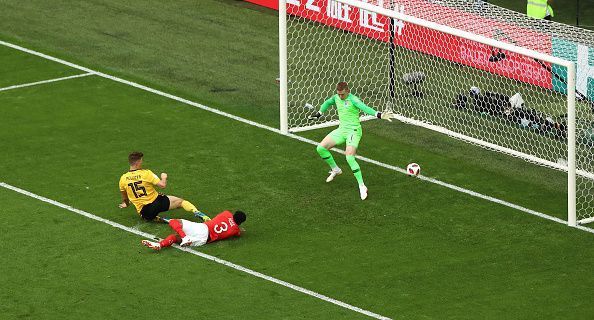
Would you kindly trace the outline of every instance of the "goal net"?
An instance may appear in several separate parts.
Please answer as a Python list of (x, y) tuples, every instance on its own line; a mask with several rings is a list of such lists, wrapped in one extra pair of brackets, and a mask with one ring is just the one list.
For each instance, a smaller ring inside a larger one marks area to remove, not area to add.
[(279, 28), (281, 68), (281, 129), (295, 132), (339, 124), (337, 114), (331, 110), (322, 118), (313, 121), (310, 117), (323, 101), (335, 93), (336, 82), (347, 81), (353, 92), (369, 105), (378, 110), (392, 109), (402, 121), (446, 134), (452, 137), (566, 173), (567, 180), (563, 181), (568, 197), (568, 224), (585, 223), (594, 221), (594, 32), (536, 19), (479, 1), (471, 0), (434, 1), (424, 0), (286, 0), (286, 8), (281, 0)]

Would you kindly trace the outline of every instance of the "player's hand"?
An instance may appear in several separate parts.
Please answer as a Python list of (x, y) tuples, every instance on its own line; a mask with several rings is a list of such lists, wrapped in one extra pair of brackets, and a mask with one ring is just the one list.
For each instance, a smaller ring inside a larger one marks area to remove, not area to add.
[(168, 177), (169, 176), (165, 173), (161, 173), (160, 178), (161, 176), (161, 180), (166, 180)]
[(396, 115), (390, 110), (388, 110), (384, 112), (378, 112), (377, 117), (381, 119), (386, 120), (390, 122), (392, 122), (392, 119), (396, 118)]
[(316, 113), (311, 114), (308, 118), (310, 120), (320, 120), (318, 119), (323, 116), (322, 115), (319, 111), (314, 112)]
[(120, 208), (124, 208), (128, 207), (128, 204), (125, 202), (123, 202), (119, 204), (118, 207)]

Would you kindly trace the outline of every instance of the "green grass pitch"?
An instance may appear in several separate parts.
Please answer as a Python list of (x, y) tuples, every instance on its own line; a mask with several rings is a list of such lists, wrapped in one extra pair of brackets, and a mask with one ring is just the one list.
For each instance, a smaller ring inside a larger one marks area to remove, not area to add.
[[(586, 319), (594, 317), (592, 268), (594, 264), (594, 236), (588, 233), (397, 173), (365, 162), (360, 162), (371, 198), (360, 202), (353, 177), (346, 173), (331, 184), (324, 183), (326, 168), (312, 145), (96, 76), (87, 77), (0, 92), (0, 180), (121, 224), (163, 237), (170, 232), (167, 226), (141, 222), (132, 209), (118, 210), (117, 178), (127, 169), (126, 156), (132, 149), (145, 151), (145, 167), (170, 174), (168, 193), (184, 197), (209, 214), (228, 209), (244, 209), (249, 215), (242, 238), (204, 246), (197, 250), (394, 319)], [(360, 314), (174, 249), (155, 253), (141, 246), (140, 237), (0, 187), (1, 221), (0, 272), (0, 319), (159, 319), (163, 318), (296, 319), (366, 319)], [(126, 4), (113, 0), (73, 1), (1, 1), (0, 40), (8, 41), (101, 71), (131, 80), (267, 125), (277, 127), (277, 13), (238, 1), (186, 0), (173, 2), (145, 1)], [(361, 155), (400, 167), (415, 160), (431, 177), (564, 219), (566, 204), (562, 181), (563, 175), (402, 123), (366, 122)], [(75, 75), (80, 71), (0, 45), (0, 87)], [(319, 141), (329, 129), (306, 132), (304, 136)], [(188, 217), (184, 211), (173, 211), (172, 217)], [(347, 167), (343, 157), (335, 154), (340, 166)]]

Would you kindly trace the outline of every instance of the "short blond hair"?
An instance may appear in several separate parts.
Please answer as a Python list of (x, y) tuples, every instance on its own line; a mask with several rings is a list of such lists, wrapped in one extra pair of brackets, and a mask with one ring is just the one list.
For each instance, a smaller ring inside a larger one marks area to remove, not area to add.
[(339, 82), (337, 85), (337, 91), (341, 91), (347, 89), (345, 90), (349, 90), (349, 88), (347, 82)]

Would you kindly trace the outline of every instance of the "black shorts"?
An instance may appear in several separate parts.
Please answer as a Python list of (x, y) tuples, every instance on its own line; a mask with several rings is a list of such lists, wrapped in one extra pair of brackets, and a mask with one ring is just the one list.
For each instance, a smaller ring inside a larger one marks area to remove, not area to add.
[(169, 210), (170, 201), (168, 197), (164, 195), (159, 194), (155, 200), (151, 203), (144, 206), (143, 207), (140, 212), (141, 217), (146, 220), (149, 221), (153, 220), (159, 213), (164, 212)]

